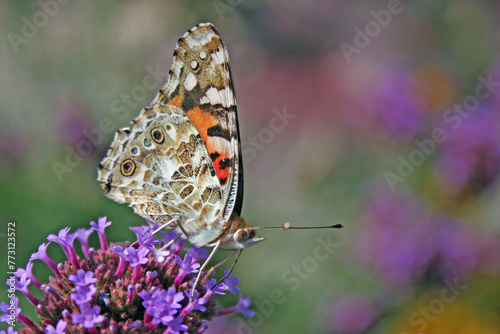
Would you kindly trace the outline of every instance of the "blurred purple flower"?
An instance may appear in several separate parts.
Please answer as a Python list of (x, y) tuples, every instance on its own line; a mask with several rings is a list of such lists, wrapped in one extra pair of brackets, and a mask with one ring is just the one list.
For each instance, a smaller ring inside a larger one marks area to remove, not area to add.
[(439, 281), (458, 279), (465, 280), (478, 265), (485, 262), (482, 258), (486, 247), (492, 243), (476, 234), (463, 223), (449, 218), (435, 215), (415, 198), (409, 195), (393, 194), (380, 189), (371, 194), (361, 221), (358, 246), (358, 255), (363, 263), (384, 278), (384, 282), (396, 285), (408, 286), (427, 273), (434, 274)]
[(412, 197), (389, 193), (385, 190), (377, 189), (370, 195), (362, 218), (359, 233), (358, 252), (361, 261), (394, 284), (408, 285), (424, 274), (434, 255), (434, 249), (431, 241), (431, 218), (425, 207)]
[(14, 328), (10, 326), (7, 329), (7, 331), (3, 330), (0, 330), (0, 334), (17, 334), (18, 332), (14, 330)]
[(88, 114), (85, 108), (73, 100), (69, 99), (62, 103), (60, 107), (56, 111), (56, 115), (53, 123), (57, 133), (64, 144), (64, 145), (69, 144), (74, 147), (83, 140), (89, 141), (85, 135), (91, 125), (91, 122)]
[(462, 118), (460, 123), (452, 123), (457, 129), (449, 129), (447, 139), (444, 143), (438, 161), (437, 173), (439, 178), (445, 185), (445, 189), (452, 193), (457, 193), (463, 190), (468, 185), (480, 190), (485, 188), (492, 184), (493, 180), (500, 174), (500, 114), (497, 109), (481, 106), (480, 108), (469, 113), (467, 118)]
[(33, 138), (29, 136), (31, 131), (23, 131), (17, 126), (13, 126), (13, 124), (3, 124), (2, 128), (0, 128), (0, 161), (4, 167), (16, 166), (21, 160), (28, 156), (30, 145), (34, 143)]
[(335, 333), (342, 334), (355, 334), (366, 333), (369, 328), (374, 324), (378, 317), (377, 309), (373, 302), (366, 297), (361, 295), (351, 295), (340, 299), (329, 309), (328, 320), (328, 329)]
[(438, 221), (432, 236), (435, 249), (435, 254), (436, 258), (434, 262), (438, 275), (443, 279), (453, 280), (457, 278), (461, 281), (465, 281), (477, 265), (480, 260), (480, 255), (482, 247), (481, 243), (479, 239), (472, 230), (465, 227), (458, 222), (455, 221), (449, 220)]
[[(424, 103), (423, 98), (415, 87), (415, 80), (411, 72), (406, 69), (388, 68), (379, 73), (375, 79), (368, 92), (363, 92), (365, 105), (360, 108), (365, 109), (355, 118), (348, 119), (359, 127), (374, 131), (380, 136), (386, 139), (395, 140), (404, 144), (410, 141), (422, 132), (425, 118), (424, 111)], [(351, 111), (347, 110), (345, 117), (349, 117)]]

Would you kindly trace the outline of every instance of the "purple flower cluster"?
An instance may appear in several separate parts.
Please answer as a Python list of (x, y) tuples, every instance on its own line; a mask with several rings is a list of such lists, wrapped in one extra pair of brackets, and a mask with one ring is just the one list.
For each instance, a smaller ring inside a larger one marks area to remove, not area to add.
[(447, 279), (452, 280), (456, 278), (463, 280), (467, 278), (480, 262), (480, 257), (482, 253), (482, 246), (489, 243), (463, 224), (457, 221), (435, 215), (422, 203), (412, 196), (392, 193), (377, 188), (368, 199), (359, 230), (358, 255), (362, 262), (381, 275), (388, 284), (402, 286), (408, 286), (427, 273), (431, 273), (439, 280)]
[[(223, 295), (227, 291), (238, 293), (238, 277), (228, 277), (218, 286), (214, 278), (203, 280), (193, 289), (193, 285), (200, 267), (198, 261), (207, 257), (205, 251), (189, 247), (182, 257), (181, 252), (184, 241), (172, 233), (159, 233), (162, 240), (156, 240), (151, 232), (157, 226), (132, 228), (137, 235), (139, 242), (125, 248), (119, 245), (108, 245), (104, 229), (111, 224), (105, 217), (91, 223), (91, 230), (80, 229), (70, 234), (68, 228), (61, 230), (57, 236), (53, 235), (48, 236), (49, 243), (40, 246), (37, 252), (32, 255), (26, 268), (16, 270), (15, 290), (21, 291), (36, 307), (36, 312), (41, 320), (38, 325), (22, 314), (16, 303), (15, 318), (27, 326), (19, 329), (18, 333), (42, 333), (55, 334), (83, 332), (94, 333), (201, 333), (205, 331), (211, 318), (240, 312), (247, 316), (253, 316), (253, 312), (248, 309), (251, 299), (241, 297), (234, 307), (218, 311), (214, 295)], [(33, 260), (42, 260), (55, 272), (45, 285), (41, 283), (32, 275)], [(67, 261), (57, 264), (45, 253), (50, 243), (57, 243), (67, 256)], [(96, 250), (89, 247), (88, 238), (95, 230), (98, 234), (101, 248)], [(1, 303), (0, 308), (5, 314), (0, 317), (0, 321), (11, 322), (7, 303)], [(40, 301), (30, 291), (31, 285), (42, 291), (44, 297)], [(79, 239), (84, 257), (80, 257), (74, 247), (74, 239)], [(11, 326), (7, 333), (16, 333)]]
[(461, 191), (469, 185), (476, 185), (474, 187), (485, 188), (492, 184), (492, 182), (500, 173), (500, 114), (497, 109), (484, 105), (468, 114), (466, 118), (458, 120), (451, 125), (453, 128), (449, 132), (447, 139), (443, 146), (438, 162), (438, 166), (437, 170), (439, 179), (443, 181), (446, 190), (452, 193), (456, 193)]

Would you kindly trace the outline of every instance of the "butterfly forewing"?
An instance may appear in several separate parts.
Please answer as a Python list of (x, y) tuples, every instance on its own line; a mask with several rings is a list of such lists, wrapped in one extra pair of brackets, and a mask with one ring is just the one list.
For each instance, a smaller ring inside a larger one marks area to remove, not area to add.
[(178, 41), (167, 83), (154, 99), (152, 104), (168, 104), (177, 106), (185, 111), (198, 130), (206, 146), (209, 155), (217, 174), (223, 192), (224, 210), (222, 220), (228, 220), (234, 210), (239, 216), (241, 210), (243, 186), (241, 154), (235, 96), (234, 91), (227, 50), (221, 37), (213, 25), (206, 23), (197, 26), (185, 33)]

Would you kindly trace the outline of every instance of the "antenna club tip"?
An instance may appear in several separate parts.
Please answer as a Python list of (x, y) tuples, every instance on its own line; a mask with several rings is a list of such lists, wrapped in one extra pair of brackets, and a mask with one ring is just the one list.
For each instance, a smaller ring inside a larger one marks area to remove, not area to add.
[(336, 224), (331, 227), (335, 228), (342, 228), (345, 226), (342, 224)]
[(282, 229), (290, 229), (291, 225), (291, 223), (289, 222), (285, 222), (282, 227), (284, 228)]

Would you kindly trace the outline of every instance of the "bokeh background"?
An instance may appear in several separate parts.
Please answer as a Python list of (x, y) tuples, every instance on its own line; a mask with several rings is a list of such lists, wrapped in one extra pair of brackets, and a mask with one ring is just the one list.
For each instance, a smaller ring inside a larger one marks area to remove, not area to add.
[[(499, 2), (452, 0), (388, 1), (263, 1), (235, 0), (195, 1), (0, 1), (0, 222), (1, 272), (7, 272), (7, 222), (16, 221), (16, 263), (22, 267), (49, 234), (56, 234), (62, 227), (88, 227), (88, 222), (104, 215), (114, 223), (108, 230), (110, 241), (130, 240), (134, 235), (127, 228), (144, 222), (129, 209), (106, 198), (96, 180), (96, 166), (105, 153), (116, 129), (124, 126), (148, 104), (166, 79), (177, 37), (197, 23), (209, 21), (215, 24), (228, 45), (237, 95), (245, 173), (245, 197), (242, 215), (254, 226), (276, 226), (288, 221), (299, 227), (343, 223), (344, 230), (261, 231), (268, 240), (244, 252), (235, 270), (242, 292), (253, 299), (254, 320), (236, 316), (214, 322), (209, 333), (500, 333), (500, 181), (500, 122)], [(33, 318), (32, 306), (21, 297), (23, 311)], [(35, 275), (43, 277), (47, 268), (35, 265)], [(105, 130), (101, 122), (109, 122), (113, 131)], [(6, 289), (0, 289), (2, 301), (6, 300)], [(221, 299), (231, 306), (234, 300)]]

